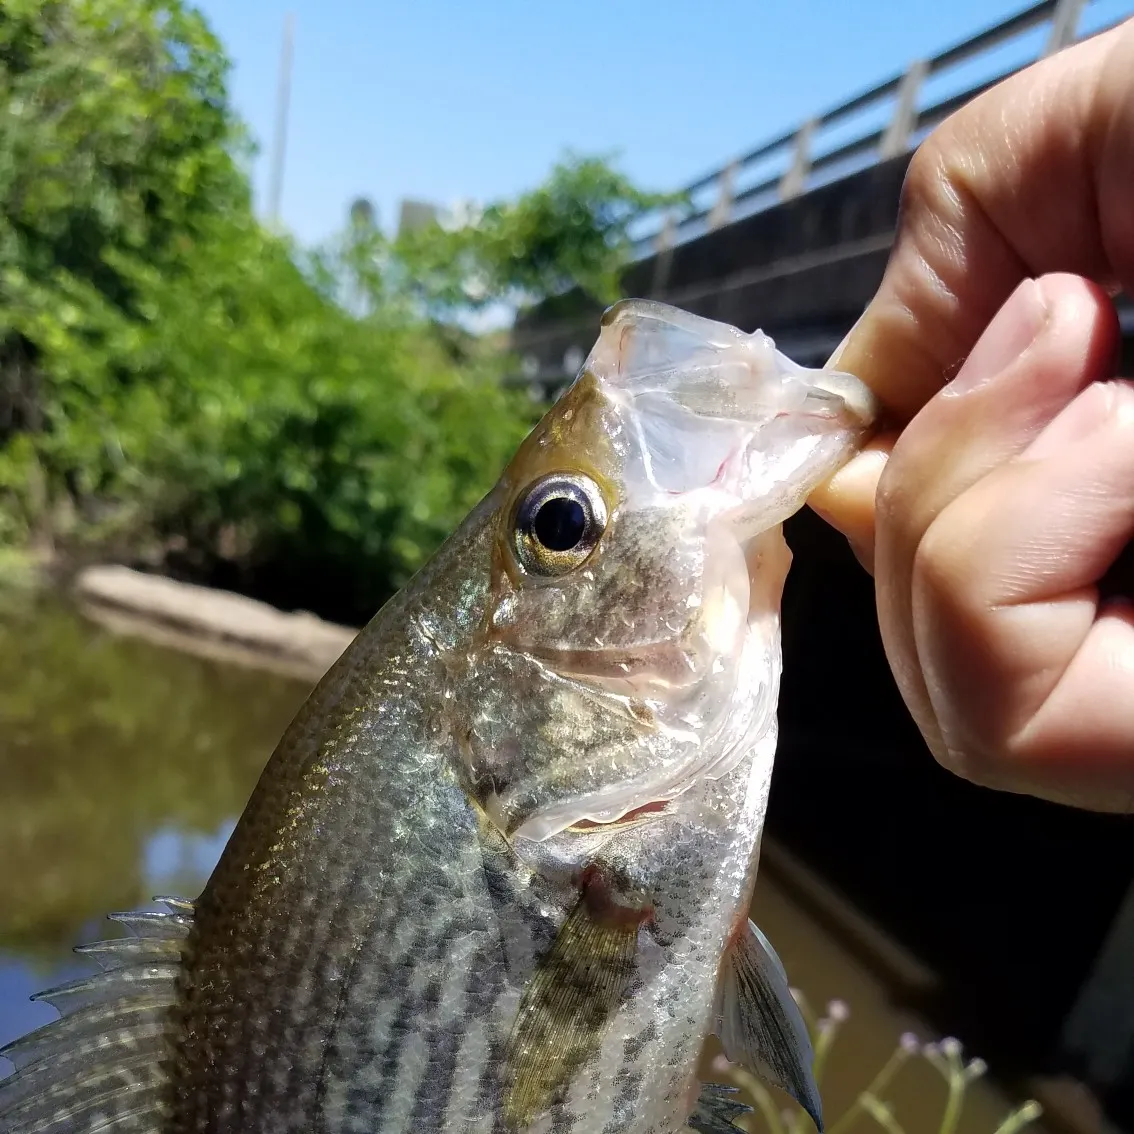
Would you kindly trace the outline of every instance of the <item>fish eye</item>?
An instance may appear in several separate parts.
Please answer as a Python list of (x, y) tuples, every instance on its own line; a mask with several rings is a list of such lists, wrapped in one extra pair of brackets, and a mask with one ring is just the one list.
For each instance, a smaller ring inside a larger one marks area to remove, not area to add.
[(577, 567), (587, 559), (599, 542), (607, 524), (607, 507), (598, 486), (587, 477), (568, 474), (554, 474), (531, 485), (521, 498), (515, 513), (513, 528), (513, 545), (520, 564), (529, 573), (544, 576), (561, 575)]

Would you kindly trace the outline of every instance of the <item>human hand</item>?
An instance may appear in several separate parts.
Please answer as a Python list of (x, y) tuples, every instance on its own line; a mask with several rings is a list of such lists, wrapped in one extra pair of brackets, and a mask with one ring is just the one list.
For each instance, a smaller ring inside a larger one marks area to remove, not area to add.
[(1134, 385), (1113, 380), (1119, 329), (1109, 295), (1134, 287), (1134, 20), (1015, 75), (956, 113), (925, 142), (910, 164), (894, 250), (879, 292), (832, 362), (864, 378), (879, 394), (901, 436), (884, 435), (812, 498), (813, 506), (848, 536), (875, 579), (884, 647), (906, 703), (937, 760), (972, 781), (1101, 810), (1134, 811), (1134, 605), (1101, 600), (1098, 584), (1134, 534)]

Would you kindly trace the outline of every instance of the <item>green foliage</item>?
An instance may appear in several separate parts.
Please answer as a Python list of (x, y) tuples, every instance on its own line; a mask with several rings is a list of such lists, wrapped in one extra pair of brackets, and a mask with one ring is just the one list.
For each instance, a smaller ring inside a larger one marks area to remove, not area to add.
[(414, 290), (433, 311), (442, 313), (502, 301), (516, 304), (556, 294), (575, 286), (599, 301), (610, 303), (620, 296), (619, 279), (631, 251), (631, 222), (644, 210), (682, 202), (682, 195), (644, 192), (602, 158), (569, 156), (555, 165), (546, 182), (511, 202), (495, 203), (486, 208), (476, 223), (449, 230), (435, 224), (402, 235), (396, 253), (408, 269)]
[[(119, 458), (111, 427), (138, 374), (139, 354), (159, 304), (144, 284), (156, 277), (165, 289), (191, 287), (185, 261), (224, 219), (249, 215), (248, 184), (235, 159), (243, 140), (224, 99), (225, 58), (201, 18), (173, 0), (3, 0), (0, 9), (0, 358), (0, 492), (7, 492), (0, 538), (17, 539), (25, 528), (47, 534), (60, 497), (80, 501), (103, 481), (105, 465)], [(151, 370), (164, 361), (150, 358)]]
[(201, 17), (180, 0), (0, 0), (0, 543), (138, 558), (347, 619), (363, 619), (414, 571), (491, 483), (534, 418), (533, 406), (501, 383), (508, 359), (461, 327), (459, 316), (492, 301), (508, 301), (577, 283), (612, 298), (632, 212), (655, 201), (596, 158), (557, 165), (547, 184), (510, 203), (493, 204), (476, 224), (451, 233), (436, 227), (393, 245), (378, 230), (357, 226), (315, 253), (303, 253), (256, 221), (242, 161), (249, 147), (226, 99), (227, 60)]
[(146, 298), (130, 279), (131, 267), (143, 264), (177, 272), (180, 257), (216, 216), (249, 209), (248, 184), (233, 158), (242, 138), (226, 107), (224, 88), (225, 59), (201, 19), (172, 0), (5, 0), (0, 6), (0, 281), (0, 360), (4, 363), (0, 402), (0, 429), (37, 420), (36, 362), (107, 305), (131, 317), (146, 318)]
[(288, 594), (273, 597), (301, 601), (305, 571), (336, 579), (336, 617), (364, 617), (420, 564), (494, 479), (531, 421), (488, 362), (458, 365), (425, 327), (406, 322), (356, 319), (311, 286), (284, 243), (249, 221), (187, 251), (184, 277), (164, 277), (156, 268), (135, 265), (124, 273), (150, 306), (145, 321), (91, 300), (78, 326), (57, 325), (44, 361), (52, 397), (44, 403), (48, 429), (14, 437), (0, 456), (0, 484), (8, 485), (26, 535), (47, 516), (56, 539), (106, 541), (128, 548), (178, 548), (182, 562), (207, 575), (223, 559), (237, 563), (250, 578), (273, 564), (289, 564)]

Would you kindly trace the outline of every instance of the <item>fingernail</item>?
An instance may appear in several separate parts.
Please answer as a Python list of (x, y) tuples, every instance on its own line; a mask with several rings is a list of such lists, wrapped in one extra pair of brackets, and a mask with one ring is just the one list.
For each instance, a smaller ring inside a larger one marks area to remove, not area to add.
[(956, 376), (946, 387), (946, 391), (956, 394), (967, 393), (995, 378), (1022, 354), (1035, 339), (1046, 322), (1048, 309), (1042, 290), (1035, 280), (1029, 279), (1022, 282), (1004, 304), (980, 338)]

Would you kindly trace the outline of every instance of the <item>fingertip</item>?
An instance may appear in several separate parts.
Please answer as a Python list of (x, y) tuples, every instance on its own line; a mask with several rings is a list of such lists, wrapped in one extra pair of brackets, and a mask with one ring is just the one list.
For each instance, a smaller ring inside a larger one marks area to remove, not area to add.
[(809, 506), (822, 518), (847, 538), (857, 558), (868, 571), (873, 572), (874, 524), (875, 499), (878, 484), (896, 438), (896, 434), (886, 433), (876, 436), (850, 461), (814, 491), (808, 501)]

